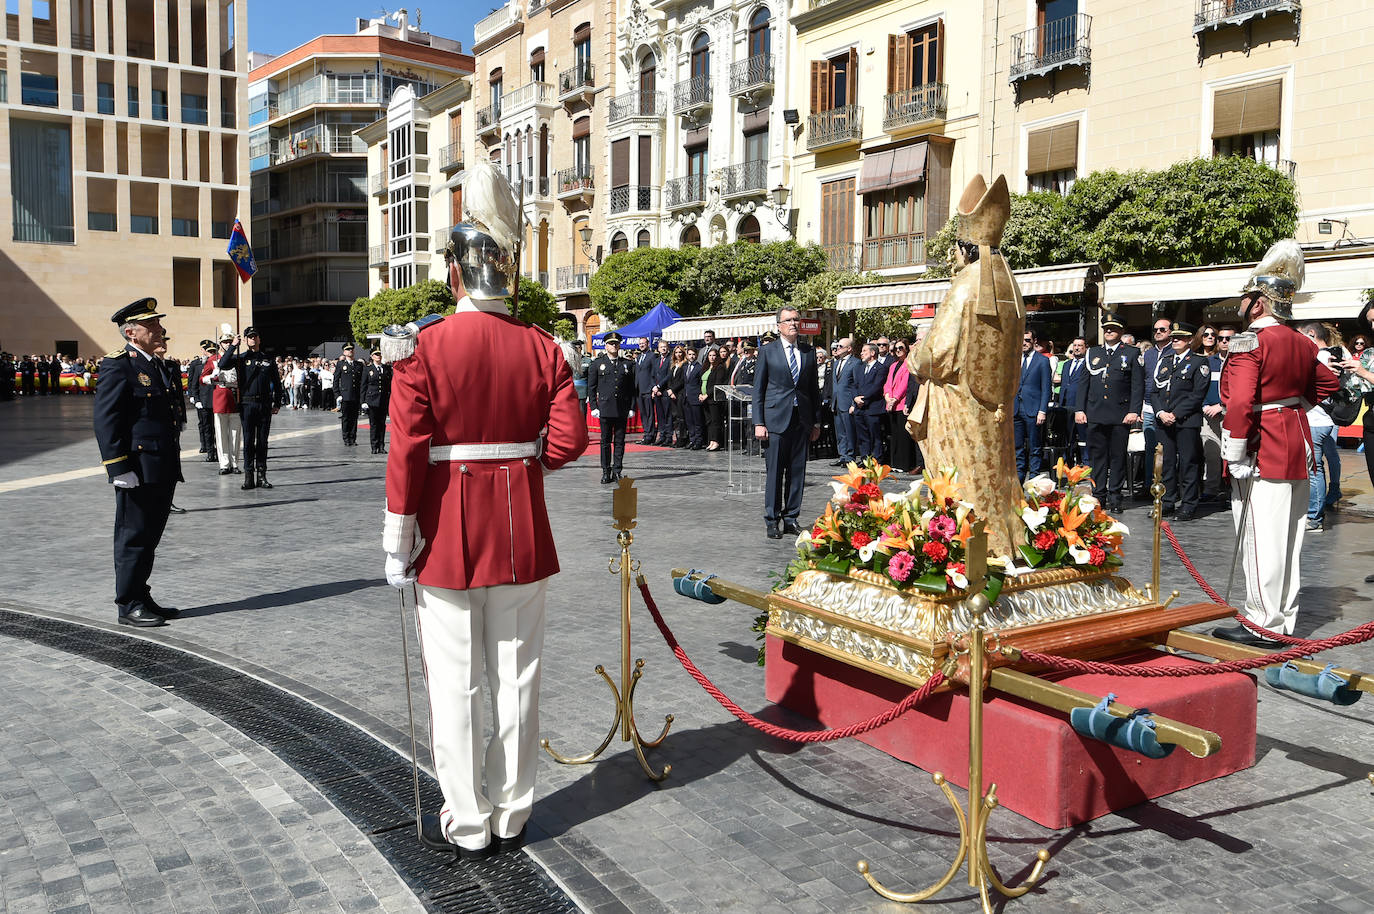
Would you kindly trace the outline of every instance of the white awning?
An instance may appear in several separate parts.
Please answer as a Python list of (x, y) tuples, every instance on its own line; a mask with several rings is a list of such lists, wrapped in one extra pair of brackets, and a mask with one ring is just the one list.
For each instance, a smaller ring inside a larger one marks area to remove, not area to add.
[[(1294, 322), (1353, 318), (1357, 314), (1364, 301), (1362, 288), (1342, 291), (1302, 292), (1295, 295), (1292, 309)], [(1206, 306), (1205, 318), (1216, 321), (1229, 320), (1234, 321), (1240, 307), (1240, 296), (1234, 296)]]
[[(848, 311), (887, 307), (938, 304), (950, 288), (951, 279), (933, 279), (887, 284), (855, 286), (843, 288), (838, 297), (837, 310)], [(1044, 295), (1082, 293), (1090, 281), (1100, 281), (1100, 268), (1094, 263), (1050, 266), (1014, 271), (1014, 275), (1024, 297)]]
[(770, 330), (777, 331), (776, 313), (768, 312), (759, 314), (702, 317), (681, 319), (663, 330), (662, 338), (669, 341), (684, 341), (701, 339), (706, 330), (713, 330), (718, 339), (760, 335)]
[[(1111, 274), (1107, 277), (1104, 303), (1110, 305), (1162, 301), (1200, 300), (1217, 302), (1238, 297), (1255, 264), (1244, 264), (1184, 269)], [(1361, 291), (1374, 286), (1374, 253), (1342, 254), (1306, 252), (1306, 277), (1296, 303), (1303, 302), (1303, 294), (1312, 295), (1312, 306), (1329, 310), (1337, 308), (1338, 300), (1327, 293), (1342, 293), (1347, 296), (1348, 314), (1327, 313), (1322, 317), (1352, 317), (1357, 309)]]

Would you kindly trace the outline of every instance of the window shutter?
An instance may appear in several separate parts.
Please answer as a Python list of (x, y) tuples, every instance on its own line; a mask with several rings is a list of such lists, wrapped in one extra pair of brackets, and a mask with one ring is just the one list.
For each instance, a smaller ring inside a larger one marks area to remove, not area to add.
[(590, 22), (584, 22), (576, 27), (573, 33), (573, 41), (575, 44), (590, 39), (592, 31), (592, 27)]
[(577, 139), (588, 136), (591, 134), (591, 119), (588, 115), (574, 120), (572, 128), (572, 138)]
[(541, 47), (531, 53), (530, 58), (530, 63), (531, 67), (537, 66), (545, 62), (545, 49)]
[(889, 35), (888, 44), (888, 64), (887, 93), (892, 94), (898, 92), (911, 86), (910, 64), (911, 60), (910, 40), (906, 34)]
[(1280, 129), (1280, 120), (1282, 85), (1280, 80), (1272, 82), (1218, 91), (1214, 97), (1213, 129), (1212, 134), (1213, 139)]
[(746, 135), (768, 130), (770, 109), (766, 107), (745, 115), (742, 122), (742, 133)]
[(652, 157), (653, 141), (650, 135), (639, 135), (638, 140), (638, 183), (640, 187), (648, 187), (652, 185)]
[(611, 152), (611, 181), (612, 187), (623, 187), (629, 185), (629, 164), (630, 142), (629, 138), (624, 138), (613, 141)]
[(945, 39), (945, 24), (942, 18), (937, 23), (935, 52), (937, 61), (936, 68), (935, 82), (940, 83), (944, 83), (944, 61)]
[(1026, 174), (1031, 175), (1077, 167), (1078, 122), (1069, 123), (1033, 132), (1028, 136), (1027, 165)]
[(502, 68), (498, 67), (489, 72), (489, 82), (492, 84), (499, 84), (502, 80)]
[(833, 106), (830, 102), (830, 65), (828, 61), (812, 61), (811, 66), (811, 109), (813, 114), (830, 110)]
[(842, 100), (834, 100), (834, 107), (840, 107), (857, 103), (858, 96), (857, 89), (859, 66), (857, 48), (850, 48), (848, 52), (848, 63), (846, 85), (847, 97)]

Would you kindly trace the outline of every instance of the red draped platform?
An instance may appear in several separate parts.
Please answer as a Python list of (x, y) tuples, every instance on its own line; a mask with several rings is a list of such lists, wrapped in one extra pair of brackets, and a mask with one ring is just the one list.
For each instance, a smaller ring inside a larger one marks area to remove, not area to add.
[[(1157, 761), (1076, 734), (1064, 714), (991, 691), (984, 712), (984, 784), (997, 783), (999, 804), (1050, 828), (1064, 828), (1249, 767), (1254, 764), (1256, 739), (1256, 683), (1246, 674), (1157, 678), (1120, 677), (1091, 674), (1043, 674), (1046, 679), (1101, 697), (1112, 691), (1122, 703), (1220, 734), (1222, 750), (1206, 759), (1195, 758), (1181, 747)], [(830, 726), (842, 726), (877, 714), (910, 693), (910, 687), (787, 643), (770, 635), (766, 643), (766, 693), (768, 700)], [(959, 691), (941, 693), (889, 724), (857, 738), (891, 755), (932, 772), (941, 771), (951, 783), (967, 788), (969, 738), (967, 693)], [(1146, 650), (1112, 661), (1160, 666), (1188, 666), (1196, 661)]]

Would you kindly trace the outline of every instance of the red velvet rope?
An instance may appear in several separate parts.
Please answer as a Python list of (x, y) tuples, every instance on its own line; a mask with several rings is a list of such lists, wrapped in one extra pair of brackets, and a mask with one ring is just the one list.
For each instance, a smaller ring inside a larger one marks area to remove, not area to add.
[(693, 663), (666, 624), (649, 590), (646, 579), (641, 574), (637, 582), (646, 606), (668, 645), (684, 668), (720, 705), (745, 724), (770, 736), (794, 742), (805, 743), (829, 742), (862, 734), (891, 722), (927, 699), (946, 678), (938, 669), (926, 683), (902, 700), (875, 717), (840, 728), (814, 731), (801, 731), (780, 727), (762, 720), (745, 711), (721, 692)]

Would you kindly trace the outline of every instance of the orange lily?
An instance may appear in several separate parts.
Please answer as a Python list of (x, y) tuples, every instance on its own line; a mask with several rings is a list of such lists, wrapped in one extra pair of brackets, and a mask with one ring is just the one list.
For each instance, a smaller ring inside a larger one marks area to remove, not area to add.
[(870, 501), (868, 505), (868, 512), (871, 516), (880, 521), (885, 523), (891, 520), (895, 515), (895, 508), (883, 498), (878, 500)]
[(972, 535), (972, 529), (966, 517), (963, 521), (959, 531), (952, 540), (958, 543), (962, 548), (967, 548), (967, 544)]
[(881, 545), (885, 548), (899, 551), (916, 549), (913, 539), (914, 533), (907, 524), (903, 524), (901, 532), (896, 535), (884, 533), (880, 541)]
[(926, 482), (932, 493), (938, 506), (943, 507), (946, 503), (946, 499), (956, 499), (960, 487), (956, 478), (957, 471), (945, 469), (934, 475), (928, 471), (924, 474)]
[(1055, 471), (1058, 476), (1066, 480), (1069, 486), (1075, 485), (1085, 478), (1091, 475), (1092, 470), (1090, 466), (1081, 466), (1069, 467), (1061, 455), (1056, 464)]
[(868, 479), (875, 483), (879, 483), (890, 476), (892, 471), (890, 466), (876, 463), (871, 465), (867, 472)]
[(850, 462), (847, 468), (848, 472), (843, 475), (834, 476), (831, 478), (845, 485), (851, 489), (854, 489), (863, 484), (866, 478), (864, 469), (854, 462)]
[(1065, 540), (1068, 545), (1077, 545), (1082, 546), (1082, 541), (1077, 531), (1088, 518), (1087, 514), (1079, 512), (1076, 507), (1070, 507), (1061, 512), (1060, 518), (1061, 524), (1059, 533)]
[(832, 539), (841, 543), (845, 542), (841, 527), (841, 518), (834, 510), (833, 503), (827, 503), (825, 515), (817, 519), (814, 529), (820, 531), (822, 539)]

